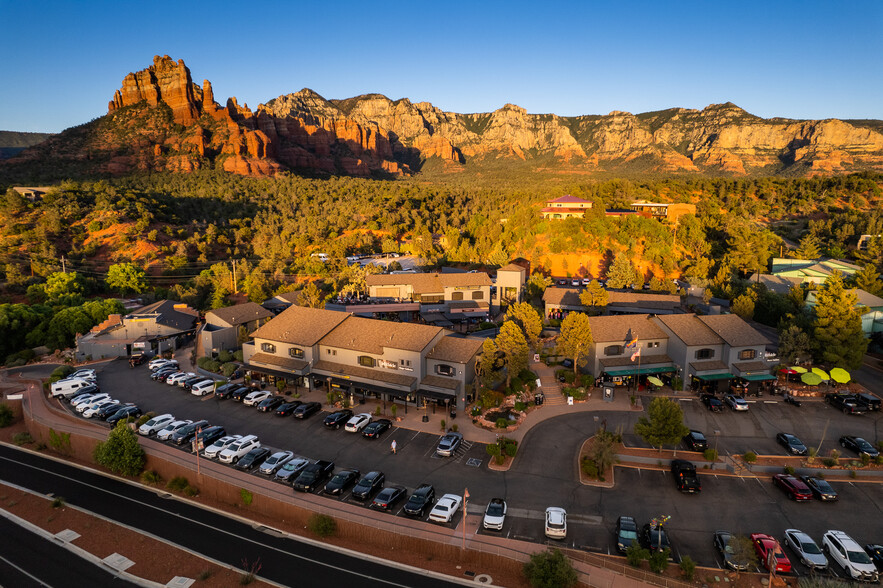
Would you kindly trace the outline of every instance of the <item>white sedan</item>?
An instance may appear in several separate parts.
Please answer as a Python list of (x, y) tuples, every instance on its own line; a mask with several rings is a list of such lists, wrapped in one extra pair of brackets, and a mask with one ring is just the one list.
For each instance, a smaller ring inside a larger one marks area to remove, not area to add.
[(181, 381), (188, 378), (192, 377), (196, 375), (194, 372), (179, 372), (166, 378), (165, 383), (169, 385), (177, 385)]
[(728, 394), (725, 398), (725, 403), (732, 409), (736, 411), (748, 411), (749, 407), (748, 403), (742, 398), (738, 396), (732, 394)]
[(83, 416), (86, 418), (92, 418), (102, 409), (107, 406), (112, 404), (115, 405), (119, 404), (119, 400), (109, 399), (105, 399), (91, 405), (83, 411)]
[(451, 494), (444, 494), (437, 502), (429, 514), (429, 520), (442, 523), (449, 523), (459, 509), (462, 502), (462, 496)]
[(371, 416), (368, 412), (355, 415), (349, 419), (345, 426), (345, 431), (349, 432), (358, 433), (371, 421)]
[(256, 391), (247, 395), (243, 400), (243, 404), (247, 406), (255, 406), (265, 399), (273, 395), (270, 391)]
[(167, 425), (156, 434), (156, 439), (166, 441), (179, 429), (192, 423), (192, 420), (176, 420)]

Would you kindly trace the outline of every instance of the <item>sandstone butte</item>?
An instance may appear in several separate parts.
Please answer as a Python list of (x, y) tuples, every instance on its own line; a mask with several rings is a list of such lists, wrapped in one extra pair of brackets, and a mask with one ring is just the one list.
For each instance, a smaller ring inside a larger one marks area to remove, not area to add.
[[(375, 93), (342, 100), (328, 100), (308, 89), (276, 98), (251, 110), (231, 96), (223, 107), (215, 102), (210, 81), (195, 85), (183, 60), (155, 56), (150, 67), (127, 75), (107, 106), (110, 120), (129, 134), (115, 132), (92, 142), (87, 158), (97, 151), (113, 154), (102, 165), (102, 170), (121, 174), (138, 168), (187, 172), (219, 162), (228, 172), (247, 175), (271, 175), (287, 169), (359, 176), (412, 174), (427, 158), (440, 158), (446, 170), (461, 171), (467, 161), (506, 158), (561, 172), (630, 171), (706, 173), (807, 175), (883, 169), (883, 135), (878, 121), (759, 119), (731, 103), (711, 105), (701, 110), (678, 108), (638, 115), (616, 111), (603, 116), (560, 117), (553, 114), (536, 115), (510, 103), (491, 113), (461, 114), (444, 111), (427, 102), (413, 103), (406, 98), (395, 101)], [(170, 112), (170, 120), (150, 116), (150, 111)]]

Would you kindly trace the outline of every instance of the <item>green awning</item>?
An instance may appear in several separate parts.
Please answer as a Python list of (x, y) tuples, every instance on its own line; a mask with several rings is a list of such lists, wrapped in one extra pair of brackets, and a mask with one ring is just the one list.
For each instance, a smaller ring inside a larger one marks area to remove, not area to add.
[(776, 376), (769, 374), (757, 374), (753, 375), (748, 375), (740, 376), (743, 380), (750, 381), (763, 381), (776, 380), (777, 378)]
[(635, 367), (616, 370), (607, 370), (606, 374), (610, 376), (619, 376), (642, 375), (669, 373), (673, 373), (677, 371), (677, 368), (672, 366), (664, 367), (644, 367), (638, 368), (636, 365)]
[(696, 378), (703, 381), (713, 381), (726, 379), (730, 379), (736, 377), (731, 373), (727, 372), (725, 373), (721, 373), (705, 375), (697, 375)]

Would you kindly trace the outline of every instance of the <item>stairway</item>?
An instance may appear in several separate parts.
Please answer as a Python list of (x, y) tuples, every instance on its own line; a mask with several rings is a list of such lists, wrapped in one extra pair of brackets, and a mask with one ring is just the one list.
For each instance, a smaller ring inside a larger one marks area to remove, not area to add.
[(545, 400), (544, 405), (554, 406), (559, 405), (565, 405), (566, 401), (561, 392), (561, 388), (560, 384), (555, 377), (554, 369), (540, 362), (536, 363), (532, 363), (530, 367), (539, 377), (542, 391), (545, 396)]

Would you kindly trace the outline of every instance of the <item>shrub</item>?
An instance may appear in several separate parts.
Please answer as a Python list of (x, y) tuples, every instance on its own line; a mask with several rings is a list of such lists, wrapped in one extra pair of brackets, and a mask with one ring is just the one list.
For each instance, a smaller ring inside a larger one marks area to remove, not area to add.
[(591, 459), (587, 456), (584, 456), (581, 463), (581, 469), (584, 475), (585, 475), (591, 479), (598, 479), (598, 469), (596, 463)]
[(648, 550), (636, 543), (632, 543), (626, 550), (626, 557), (629, 564), (634, 567), (640, 567), (641, 562), (649, 558), (650, 554)]
[(139, 443), (137, 435), (123, 422), (119, 422), (109, 434), (107, 440), (98, 444), (93, 453), (93, 457), (98, 464), (108, 468), (115, 473), (127, 476), (136, 476), (142, 472), (146, 460), (145, 453)]
[(4, 428), (9, 426), (13, 423), (14, 419), (14, 414), (11, 408), (7, 404), (3, 403), (4, 404), (0, 404), (0, 428)]
[(316, 513), (308, 519), (308, 528), (311, 532), (320, 537), (327, 537), (335, 535), (337, 530), (337, 527), (335, 519), (328, 515)]
[(499, 456), (501, 453), (501, 449), (499, 445), (495, 444), (488, 444), (486, 447), (486, 452), (491, 456)]
[(503, 454), (509, 457), (514, 457), (517, 452), (517, 441), (508, 438), (502, 437), (499, 442), (500, 447)]
[(788, 475), (794, 475), (795, 471), (794, 467), (793, 467), (789, 465), (784, 467), (784, 473)]
[(70, 433), (58, 432), (51, 428), (49, 430), (49, 445), (57, 452), (65, 455), (69, 455), (71, 451)]
[(516, 394), (524, 390), (524, 383), (521, 379), (517, 377), (513, 377), (510, 384), (509, 389), (509, 394)]
[(753, 463), (757, 461), (757, 456), (755, 452), (749, 451), (750, 452), (746, 452), (743, 456), (744, 461), (748, 463)]
[(159, 473), (154, 470), (145, 470), (140, 477), (142, 483), (149, 485), (160, 485), (162, 482), (162, 478)]
[(230, 378), (233, 374), (238, 368), (238, 364), (230, 362), (220, 365), (220, 371), (226, 378)]
[(183, 490), (183, 494), (189, 497), (193, 497), (198, 496), (199, 492), (198, 488), (195, 487), (188, 484)]
[(695, 574), (696, 564), (689, 555), (683, 556), (679, 565), (684, 575), (688, 582), (692, 582)]
[(140, 427), (140, 426), (144, 424), (151, 419), (156, 416), (156, 413), (151, 411), (141, 416), (136, 422), (136, 426)]
[(227, 363), (232, 361), (233, 355), (229, 351), (225, 350), (221, 350), (218, 354), (218, 361), (222, 363)]
[(30, 444), (34, 442), (34, 440), (31, 435), (27, 432), (16, 433), (13, 437), (13, 441), (16, 445), (21, 446), (21, 445)]
[(390, 409), (392, 417), (395, 418), (397, 413), (397, 405), (393, 403)]
[(177, 476), (172, 479), (167, 483), (166, 488), (173, 491), (182, 491), (190, 485), (189, 480), (185, 477), (181, 476)]
[(527, 403), (521, 401), (517, 401), (514, 405), (514, 409), (520, 412), (524, 412), (527, 408), (528, 407)]
[(248, 506), (252, 505), (253, 499), (253, 493), (244, 488), (240, 488), (240, 497), (243, 505)]
[(501, 417), (502, 418), (498, 418), (495, 422), (495, 427), (498, 428), (507, 428), (509, 423), (508, 419)]
[(214, 360), (210, 360), (205, 362), (204, 366), (200, 366), (207, 371), (214, 373), (219, 373), (221, 366), (220, 362)]
[(481, 415), (482, 413), (482, 409), (480, 406), (476, 405), (471, 409), (471, 416), (476, 417)]
[(862, 454), (860, 457), (861, 462), (862, 466), (868, 466), (870, 463), (871, 457), (867, 454)]
[(454, 432), (458, 432), (459, 428), (458, 424), (453, 424), (452, 427), (452, 431)]
[(67, 365), (63, 365), (55, 369), (50, 375), (49, 382), (50, 384), (65, 378), (69, 375), (75, 371), (73, 367)]
[(62, 497), (55, 497), (50, 505), (54, 508), (62, 508), (64, 507), (66, 503), (64, 498)]
[(838, 465), (837, 459), (831, 457), (827, 457), (822, 459), (822, 463), (827, 467), (834, 467)]
[(238, 351), (234, 352), (233, 357), (235, 361), (242, 362), (243, 360), (243, 354), (242, 350), (236, 350)]
[(658, 574), (660, 574), (665, 571), (668, 566), (668, 559), (670, 551), (668, 548), (651, 553), (649, 560), (649, 564), (650, 570)]
[(213, 571), (209, 569), (206, 569), (199, 573), (197, 577), (198, 580), (203, 581), (207, 580), (213, 575)]
[(446, 431), (446, 423), (445, 419), (441, 419), (440, 424), (440, 428), (442, 432)]
[(199, 357), (197, 360), (197, 366), (202, 369), (208, 369), (207, 366), (209, 363), (213, 361), (210, 357)]
[(708, 461), (716, 461), (718, 457), (718, 450), (710, 448), (703, 451), (703, 455), (704, 459)]
[(857, 478), (857, 473), (855, 469), (850, 469), (849, 474), (850, 478), (854, 479)]
[(525, 576), (532, 587), (537, 588), (570, 588), (577, 585), (578, 576), (569, 559), (558, 549), (553, 549), (548, 551), (534, 554), (530, 556), (530, 560), (524, 564), (523, 571)]
[(875, 463), (878, 465), (883, 465), (883, 453), (880, 453), (875, 459)]
[(839, 450), (835, 449), (833, 449), (829, 452), (829, 456), (835, 460), (839, 458), (841, 454)]

